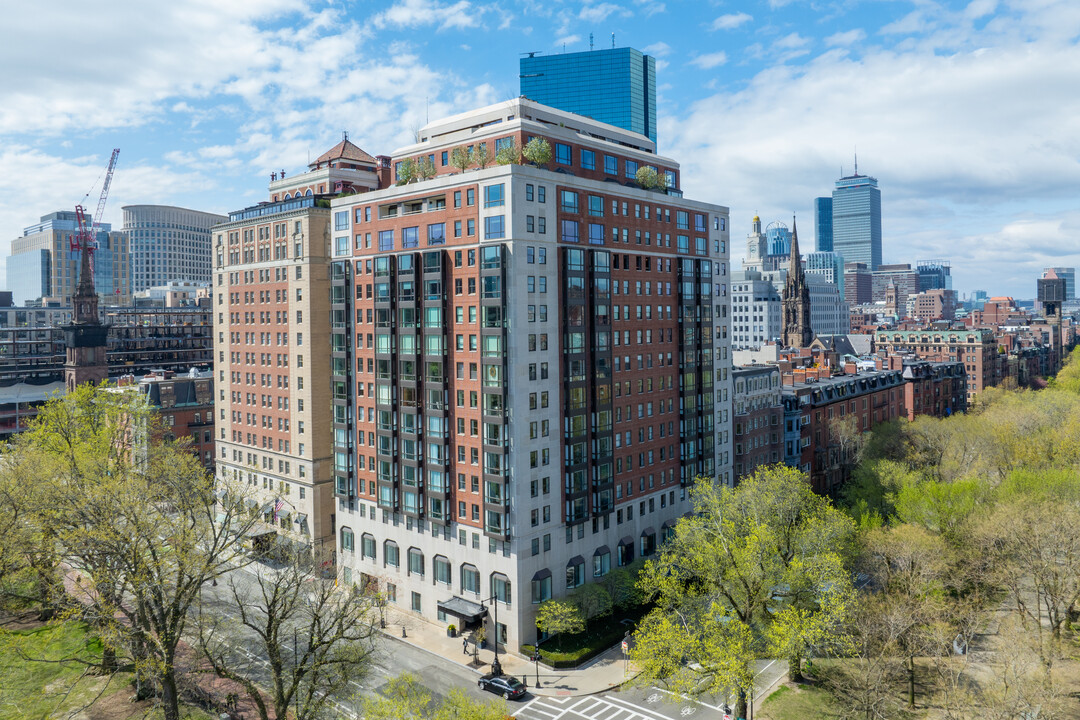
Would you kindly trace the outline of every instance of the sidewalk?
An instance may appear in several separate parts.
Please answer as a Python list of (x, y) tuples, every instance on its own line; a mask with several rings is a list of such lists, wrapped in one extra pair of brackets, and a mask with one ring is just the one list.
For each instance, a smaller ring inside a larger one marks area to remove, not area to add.
[[(540, 696), (582, 696), (607, 691), (620, 686), (631, 677), (625, 674), (625, 664), (620, 648), (616, 646), (593, 659), (580, 669), (555, 669), (540, 663), (538, 667), (540, 686), (536, 687), (537, 665), (519, 655), (500, 650), (499, 658), (504, 674), (515, 676), (524, 682), (532, 694)], [(494, 655), (492, 647), (479, 651), (480, 666), (474, 665), (471, 644), (468, 655), (463, 654), (462, 637), (448, 638), (444, 628), (402, 611), (389, 605), (385, 610), (386, 627), (383, 631), (387, 638), (410, 644), (446, 660), (471, 669), (479, 675), (489, 672)], [(407, 637), (401, 637), (403, 626)]]

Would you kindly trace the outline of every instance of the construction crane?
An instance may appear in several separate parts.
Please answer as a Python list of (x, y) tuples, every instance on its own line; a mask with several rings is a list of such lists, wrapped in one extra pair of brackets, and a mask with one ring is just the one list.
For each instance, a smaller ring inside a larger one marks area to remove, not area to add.
[[(120, 148), (115, 148), (112, 152), (103, 183), (96, 211), (92, 217), (92, 225), (88, 224), (84, 208), (82, 204), (77, 205), (75, 209), (78, 229), (76, 233), (71, 236), (70, 251), (81, 251), (85, 249), (89, 256), (90, 266), (93, 273), (94, 261), (93, 254), (96, 248), (96, 235), (97, 229), (100, 225)], [(89, 191), (84, 199), (89, 196)]]

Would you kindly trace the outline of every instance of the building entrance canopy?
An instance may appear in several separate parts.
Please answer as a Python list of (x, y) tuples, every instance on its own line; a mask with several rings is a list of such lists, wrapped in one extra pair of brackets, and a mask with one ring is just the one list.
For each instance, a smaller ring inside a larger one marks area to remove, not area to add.
[(453, 615), (461, 619), (464, 624), (471, 624), (480, 621), (487, 612), (487, 608), (478, 603), (470, 601), (456, 596), (448, 600), (437, 602), (437, 608), (445, 613)]

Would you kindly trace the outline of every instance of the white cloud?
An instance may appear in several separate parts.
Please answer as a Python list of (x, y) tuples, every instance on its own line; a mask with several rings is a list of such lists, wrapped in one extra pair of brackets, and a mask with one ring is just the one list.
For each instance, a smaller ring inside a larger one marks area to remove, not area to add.
[(378, 28), (394, 27), (399, 28), (409, 28), (436, 24), (440, 30), (472, 28), (478, 25), (479, 16), (483, 13), (484, 8), (476, 7), (466, 0), (460, 0), (451, 4), (447, 4), (425, 0), (402, 0), (373, 18), (371, 23)]
[(861, 29), (855, 29), (843, 32), (838, 32), (825, 38), (825, 45), (832, 47), (847, 47), (860, 42), (865, 39), (866, 33)]
[(721, 51), (710, 53), (698, 56), (690, 60), (689, 64), (694, 65), (702, 69), (711, 69), (717, 67), (726, 63), (728, 58), (725, 52)]
[[(1080, 264), (1075, 239), (1080, 220), (1075, 208), (1075, 188), (1080, 186), (1080, 98), (1072, 89), (1080, 86), (1080, 49), (1075, 40), (1048, 46), (1044, 40), (1019, 41), (983, 35), (981, 49), (942, 52), (936, 47), (873, 48), (856, 61), (841, 50), (831, 50), (801, 66), (775, 65), (758, 73), (746, 88), (706, 98), (677, 117), (662, 117), (658, 134), (666, 139), (663, 153), (683, 160), (684, 189), (691, 197), (707, 197), (731, 207), (735, 239), (756, 211), (769, 220), (788, 217), (794, 207), (801, 217), (812, 217), (811, 198), (829, 193), (842, 163), (849, 172), (854, 145), (859, 146), (860, 172), (877, 176), (882, 188), (885, 260), (904, 262), (942, 256), (952, 259), (960, 288), (984, 287), (988, 278), (1001, 278), (999, 291), (1030, 298), (1032, 269), (1041, 264)], [(797, 49), (804, 44), (788, 35), (784, 45)]]
[(625, 17), (631, 14), (629, 11), (617, 4), (600, 2), (596, 4), (587, 4), (581, 8), (578, 14), (578, 18), (584, 22), (598, 23), (603, 22), (610, 16), (616, 14), (620, 16)]
[(752, 16), (744, 12), (735, 13), (722, 15), (716, 18), (711, 24), (710, 29), (714, 31), (719, 30), (727, 30), (734, 29), (748, 22), (752, 21)]
[(567, 46), (572, 47), (581, 41), (581, 36), (574, 34), (565, 35), (556, 39), (553, 45), (558, 47)]
[(665, 42), (660, 41), (646, 46), (642, 48), (642, 52), (649, 54), (655, 57), (664, 57), (672, 53), (672, 48)]

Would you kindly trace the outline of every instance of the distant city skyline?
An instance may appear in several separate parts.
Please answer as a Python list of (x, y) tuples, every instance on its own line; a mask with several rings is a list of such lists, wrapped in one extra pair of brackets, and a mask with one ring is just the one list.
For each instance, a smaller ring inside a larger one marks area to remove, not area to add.
[[(646, 2), (537, 5), (526, 2), (406, 0), (357, 4), (264, 2), (209, 5), (191, 0), (159, 5), (122, 0), (79, 13), (58, 5), (12, 6), (4, 16), (9, 35), (0, 56), (9, 71), (0, 99), (0, 256), (36, 218), (93, 197), (113, 146), (122, 150), (104, 220), (120, 228), (124, 205), (161, 204), (224, 214), (262, 198), (270, 171), (298, 172), (347, 130), (358, 145), (377, 155), (408, 145), (424, 122), (519, 94), (519, 59), (529, 51), (551, 56), (597, 48), (631, 46), (656, 58), (658, 152), (682, 161), (682, 185), (687, 194), (729, 204), (733, 237), (745, 237), (755, 213), (767, 222), (803, 217), (808, 250), (814, 204), (839, 174), (850, 174), (857, 146), (861, 170), (879, 178), (882, 186), (882, 263), (949, 258), (956, 290), (1031, 298), (1043, 268), (1080, 266), (1075, 240), (1080, 230), (1076, 191), (1080, 183), (1080, 133), (1075, 132), (1080, 110), (1080, 14), (1072, 0), (1003, 4), (987, 0), (935, 3), (862, 1), (821, 7), (801, 0), (712, 4)], [(66, 49), (31, 62), (45, 46)]]

